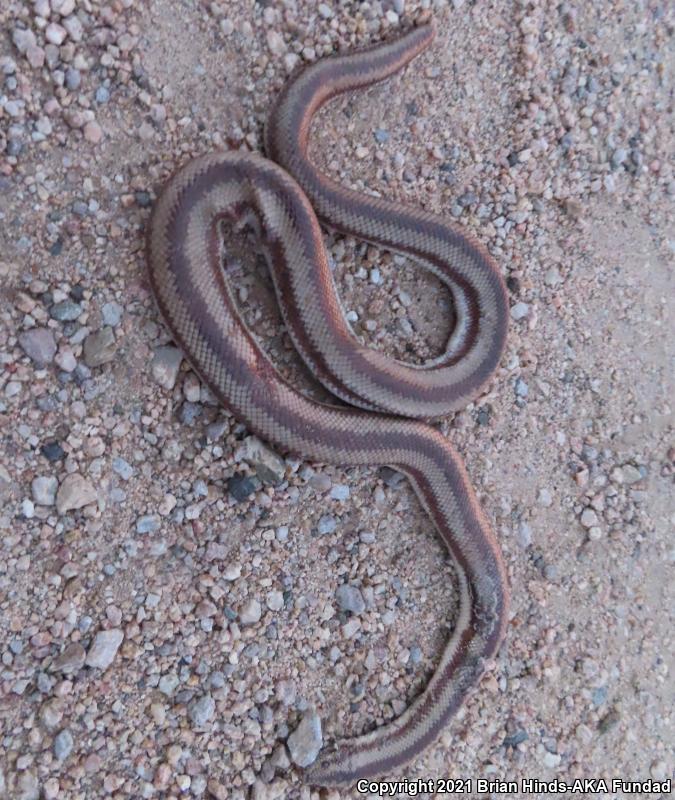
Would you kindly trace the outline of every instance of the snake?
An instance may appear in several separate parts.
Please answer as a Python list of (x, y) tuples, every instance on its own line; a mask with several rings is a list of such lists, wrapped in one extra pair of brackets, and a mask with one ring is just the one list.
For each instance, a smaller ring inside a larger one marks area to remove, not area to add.
[[(148, 228), (146, 254), (151, 289), (168, 330), (194, 370), (219, 401), (247, 429), (282, 452), (322, 464), (393, 468), (406, 476), (448, 550), (456, 575), (459, 598), (454, 626), (427, 686), (399, 716), (368, 732), (323, 747), (302, 775), (309, 785), (338, 786), (389, 774), (411, 762), (436, 740), (491, 665), (506, 632), (509, 592), (505, 566), (494, 533), (473, 489), (459, 452), (432, 422), (477, 398), (499, 365), (507, 334), (508, 300), (500, 270), (486, 249), (456, 223), (437, 215), (341, 185), (315, 166), (308, 151), (312, 117), (331, 97), (384, 80), (431, 44), (436, 29), (432, 20), (412, 28), (395, 38), (364, 49), (324, 57), (293, 74), (273, 105), (264, 132), (266, 157), (244, 149), (208, 153), (192, 158), (169, 177), (154, 203)], [(419, 364), (407, 364), (362, 344), (346, 318), (323, 239), (322, 226), (401, 255), (436, 276), (450, 290), (456, 318), (442, 354)], [(319, 382), (337, 398), (334, 402), (319, 402), (295, 387), (281, 375), (240, 313), (232, 279), (233, 259), (227, 248), (228, 233), (251, 229), (269, 267), (284, 324), (299, 355)]]

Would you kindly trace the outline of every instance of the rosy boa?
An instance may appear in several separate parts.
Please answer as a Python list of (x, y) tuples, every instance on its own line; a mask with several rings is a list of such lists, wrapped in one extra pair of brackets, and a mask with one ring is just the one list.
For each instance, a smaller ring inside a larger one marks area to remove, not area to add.
[[(437, 417), (466, 405), (486, 385), (500, 360), (506, 336), (508, 304), (500, 272), (488, 252), (456, 225), (438, 216), (344, 188), (320, 172), (307, 157), (311, 118), (321, 105), (337, 94), (380, 81), (399, 69), (432, 42), (434, 26), (422, 25), (394, 40), (359, 52), (323, 59), (297, 73), (284, 89), (270, 115), (266, 132), (267, 159), (245, 152), (213, 153), (191, 160), (171, 177), (154, 207), (146, 248), (151, 282), (164, 321), (191, 364), (222, 404), (251, 430), (280, 449), (313, 461), (343, 465), (388, 465), (405, 473), (449, 550), (456, 566), (460, 604), (456, 624), (438, 665), (425, 690), (401, 716), (371, 732), (326, 748), (305, 774), (312, 785), (335, 785), (392, 773), (422, 752), (439, 734), (478, 681), (503, 638), (507, 616), (508, 592), (504, 566), (492, 530), (478, 503), (459, 455), (447, 439), (422, 419)], [(452, 292), (457, 320), (443, 355), (420, 366), (405, 365), (359, 343), (344, 316), (333, 280), (318, 219), (331, 228), (400, 253), (436, 275)], [(285, 323), (299, 354), (317, 378), (348, 406), (323, 404), (308, 398), (283, 380), (242, 320), (227, 276), (228, 264), (220, 229), (224, 223), (237, 227), (253, 225), (268, 261)]]

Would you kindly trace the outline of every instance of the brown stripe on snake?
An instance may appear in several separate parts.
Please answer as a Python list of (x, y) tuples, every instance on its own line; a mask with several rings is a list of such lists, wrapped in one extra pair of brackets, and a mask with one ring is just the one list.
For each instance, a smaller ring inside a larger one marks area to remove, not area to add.
[[(312, 784), (332, 785), (380, 775), (401, 767), (432, 743), (477, 682), (504, 635), (508, 601), (506, 576), (496, 540), (473, 492), (459, 454), (437, 430), (418, 420), (313, 402), (282, 379), (243, 322), (232, 293), (220, 225), (238, 226), (253, 220), (269, 264), (288, 328), (302, 358), (327, 387), (361, 405), (419, 417), (435, 416), (483, 386), (502, 353), (506, 325), (505, 298), (498, 270), (486, 252), (453, 226), (436, 217), (342, 189), (321, 174), (309, 188), (311, 202), (293, 177), (276, 164), (250, 153), (220, 153), (193, 159), (168, 181), (153, 210), (147, 245), (150, 280), (160, 311), (180, 348), (219, 401), (250, 429), (282, 450), (316, 461), (341, 465), (389, 465), (404, 472), (447, 546), (455, 565), (459, 590), (458, 619), (438, 665), (425, 690), (400, 717), (364, 735), (337, 742), (305, 774)], [(364, 237), (412, 256), (420, 265), (437, 273), (451, 286), (458, 309), (458, 333), (452, 332), (446, 357), (416, 370), (362, 348), (344, 321), (313, 204), (339, 228), (361, 231)], [(283, 95), (284, 115), (308, 131), (311, 114), (328, 95), (380, 79), (401, 66), (431, 41), (431, 29), (418, 28), (397, 40), (354, 55), (323, 60), (299, 75)], [(294, 159), (306, 167), (306, 136), (302, 131), (271, 125), (267, 133), (272, 152), (300, 147)], [(417, 389), (425, 398), (419, 407), (414, 404)], [(317, 74), (323, 89), (317, 95)]]

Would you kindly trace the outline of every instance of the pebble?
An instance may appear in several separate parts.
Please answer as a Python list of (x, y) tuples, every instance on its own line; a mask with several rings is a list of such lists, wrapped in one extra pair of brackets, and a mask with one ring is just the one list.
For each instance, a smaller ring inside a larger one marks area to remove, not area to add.
[(116, 344), (114, 334), (111, 327), (106, 326), (99, 331), (91, 334), (84, 341), (84, 359), (87, 366), (93, 368), (100, 366), (113, 360), (115, 356), (116, 348)]
[(65, 457), (65, 452), (59, 443), (55, 441), (50, 441), (41, 446), (41, 454), (51, 463), (55, 463), (61, 460)]
[(30, 499), (26, 498), (22, 501), (21, 508), (21, 513), (26, 519), (30, 519), (34, 517), (35, 511), (35, 507), (33, 502)]
[(173, 695), (180, 682), (178, 676), (172, 673), (161, 676), (158, 685), (158, 690), (168, 697)]
[(241, 575), (241, 566), (238, 564), (227, 564), (223, 570), (223, 576), (224, 580), (232, 582), (238, 579)]
[(612, 166), (616, 169), (622, 165), (626, 160), (628, 155), (627, 151), (623, 148), (617, 148), (613, 153), (611, 157), (611, 162)]
[(45, 50), (41, 47), (34, 45), (28, 47), (26, 54), (26, 57), (31, 67), (38, 69), (44, 65), (45, 61)]
[(346, 611), (355, 614), (361, 614), (365, 609), (365, 602), (362, 594), (359, 588), (348, 584), (342, 584), (336, 591), (335, 596), (339, 606), (342, 611)]
[(546, 508), (551, 506), (553, 502), (553, 498), (551, 493), (549, 489), (545, 488), (540, 488), (537, 498), (537, 501), (539, 505)]
[(526, 522), (521, 520), (517, 529), (517, 541), (522, 548), (526, 548), (530, 546), (532, 542), (532, 527)]
[(81, 84), (81, 75), (80, 71), (72, 67), (68, 67), (65, 74), (65, 84), (67, 88), (71, 91), (77, 91)]
[(66, 674), (74, 673), (78, 671), (84, 666), (86, 655), (84, 648), (80, 643), (69, 643), (59, 655), (55, 657), (50, 666), (50, 671), (55, 672), (62, 672)]
[[(361, 626), (361, 622), (356, 619), (351, 619), (342, 626), (342, 634), (345, 639), (351, 639), (360, 630)], [(388, 613), (389, 612), (385, 612), (381, 618), (384, 623), (388, 624), (385, 620), (385, 618)]]
[(273, 29), (268, 29), (266, 36), (268, 46), (273, 55), (278, 56), (282, 56), (286, 51), (286, 45), (282, 36), (278, 32)]
[(124, 635), (121, 629), (111, 629), (100, 631), (96, 636), (92, 645), (87, 654), (85, 662), (87, 666), (104, 670), (111, 665), (124, 638)]
[(35, 328), (19, 335), (18, 340), (21, 347), (26, 354), (35, 364), (39, 368), (43, 367), (51, 363), (56, 353), (57, 347), (53, 334), (50, 330), (43, 328)]
[(34, 502), (39, 505), (46, 506), (53, 506), (56, 501), (56, 495), (58, 488), (58, 479), (54, 476), (40, 476), (33, 479), (31, 486), (32, 497)]
[(329, 490), (332, 485), (332, 481), (329, 475), (319, 472), (311, 475), (309, 482), (311, 486), (316, 492), (323, 493)]
[(53, 748), (55, 757), (60, 761), (64, 760), (69, 756), (73, 749), (74, 743), (73, 737), (69, 730), (63, 729), (54, 739)]
[(73, 373), (77, 367), (77, 361), (73, 352), (70, 348), (64, 347), (56, 356), (54, 360), (57, 365), (66, 373)]
[(134, 468), (123, 458), (118, 456), (113, 458), (112, 463), (112, 469), (124, 480), (128, 480), (134, 475)]
[(82, 40), (84, 33), (84, 29), (82, 24), (77, 16), (71, 14), (61, 21), (68, 35), (74, 42), (78, 42)]
[(597, 541), (603, 537), (603, 532), (601, 526), (591, 526), (588, 530), (589, 539), (592, 541)]
[(580, 519), (582, 525), (587, 528), (591, 528), (598, 525), (599, 520), (595, 511), (589, 508), (585, 508), (582, 513)]
[(239, 502), (243, 502), (245, 500), (256, 491), (256, 485), (252, 478), (241, 474), (234, 474), (228, 481), (228, 490), (232, 497)]
[(73, 321), (78, 319), (82, 312), (82, 307), (71, 300), (67, 299), (53, 305), (50, 309), (50, 316), (54, 319), (61, 321)]
[(288, 540), (289, 530), (288, 526), (279, 526), (276, 530), (275, 536), (277, 540), (281, 542), (285, 542)]
[(12, 40), (16, 48), (21, 54), (25, 54), (28, 48), (36, 45), (36, 41), (35, 34), (29, 29), (15, 28), (12, 33)]
[(93, 144), (97, 144), (103, 139), (103, 131), (99, 124), (95, 121), (89, 121), (84, 125), (83, 132), (85, 140)]
[(205, 694), (190, 703), (188, 707), (188, 712), (190, 719), (195, 727), (202, 728), (213, 717), (216, 707), (215, 699), (209, 694)]
[(286, 466), (284, 460), (268, 446), (254, 436), (247, 436), (238, 452), (237, 457), (247, 463), (255, 469), (256, 474), (263, 484), (276, 485), (282, 481), (285, 475)]
[(266, 598), (266, 603), (268, 608), (273, 611), (278, 611), (282, 609), (284, 605), (284, 597), (282, 591), (274, 590), (267, 593)]
[(320, 535), (326, 535), (334, 532), (337, 526), (337, 522), (335, 517), (329, 515), (325, 515), (320, 518), (317, 529)]
[(223, 419), (209, 424), (206, 428), (206, 433), (208, 441), (215, 442), (222, 438), (228, 427), (227, 421)]
[(479, 197), (475, 193), (471, 192), (465, 192), (457, 198), (457, 203), (461, 208), (465, 208), (470, 206), (475, 205), (479, 202)]
[(560, 754), (545, 751), (543, 758), (543, 762), (544, 766), (550, 769), (556, 769), (560, 764), (562, 759)]
[(183, 382), (183, 393), (187, 401), (194, 404), (199, 402), (201, 395), (201, 385), (199, 379), (193, 372), (187, 373)]
[(180, 406), (178, 417), (181, 423), (185, 425), (193, 425), (197, 419), (201, 416), (203, 410), (201, 405), (187, 401)]
[(63, 514), (71, 510), (76, 510), (97, 501), (97, 492), (91, 483), (79, 473), (72, 473), (65, 478), (59, 487), (56, 498), (56, 504), (58, 513)]
[(545, 275), (544, 280), (545, 284), (549, 286), (554, 287), (558, 285), (562, 282), (562, 277), (557, 267), (553, 266), (548, 269)]
[(40, 800), (41, 791), (40, 784), (37, 776), (33, 770), (24, 770), (18, 775), (17, 784), (18, 794), (15, 800)]
[(295, 53), (291, 52), (284, 55), (284, 66), (287, 73), (292, 73), (300, 62), (300, 57)]
[(336, 485), (331, 488), (330, 495), (331, 499), (342, 501), (349, 499), (350, 495), (350, 491), (349, 486), (345, 485)]
[(640, 481), (643, 479), (643, 475), (638, 468), (631, 464), (625, 464), (620, 469), (621, 480), (618, 482), (630, 485)]
[(524, 318), (528, 315), (529, 311), (529, 305), (523, 302), (518, 302), (511, 308), (510, 313), (511, 317), (516, 321), (520, 320)]
[(288, 753), (284, 744), (280, 744), (275, 747), (269, 760), (271, 765), (279, 770), (286, 771), (290, 766), (290, 760), (288, 756)]
[(180, 366), (183, 358), (182, 352), (177, 348), (170, 346), (162, 346), (155, 349), (151, 365), (151, 369), (153, 377), (157, 383), (165, 389), (170, 390), (174, 388), (180, 370)]
[(262, 613), (262, 608), (260, 603), (257, 599), (253, 598), (246, 603), (242, 608), (239, 615), (240, 621), (243, 625), (249, 625), (257, 623), (261, 619)]
[(64, 27), (56, 23), (50, 23), (45, 30), (45, 36), (48, 42), (57, 46), (60, 46), (64, 41), (67, 35), (67, 32)]
[(153, 514), (148, 515), (144, 515), (137, 518), (135, 526), (136, 533), (141, 534), (152, 533), (156, 531), (160, 528), (160, 520), (158, 516)]
[(311, 709), (304, 714), (298, 726), (290, 735), (287, 740), (287, 745), (290, 757), (293, 763), (302, 768), (307, 767), (315, 761), (323, 744), (323, 739), (321, 727), (321, 721), (315, 710)]

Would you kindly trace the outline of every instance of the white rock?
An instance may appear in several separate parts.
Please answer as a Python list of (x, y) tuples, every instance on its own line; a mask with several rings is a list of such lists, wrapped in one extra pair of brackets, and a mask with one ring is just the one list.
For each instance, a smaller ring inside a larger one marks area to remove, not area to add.
[(262, 608), (260, 602), (255, 598), (248, 601), (243, 607), (240, 613), (240, 620), (242, 625), (256, 624), (262, 616)]
[(273, 611), (278, 611), (282, 609), (284, 604), (283, 592), (277, 590), (273, 590), (268, 592), (266, 598), (266, 603), (268, 608)]
[(58, 487), (58, 479), (54, 476), (40, 476), (33, 479), (31, 486), (32, 496), (35, 503), (44, 506), (51, 506), (55, 504)]
[(66, 347), (59, 351), (54, 360), (59, 367), (65, 372), (70, 373), (74, 371), (77, 365), (77, 361), (71, 349)]
[(286, 51), (286, 45), (281, 35), (276, 30), (269, 29), (266, 36), (268, 46), (271, 52), (276, 56), (282, 56)]
[(45, 36), (47, 41), (59, 47), (64, 41), (67, 35), (66, 29), (62, 26), (56, 23), (50, 23), (45, 30)]
[(37, 45), (35, 35), (32, 30), (29, 29), (15, 28), (12, 33), (12, 40), (18, 51), (23, 54), (27, 51), (29, 47)]
[(124, 635), (121, 629), (109, 629), (111, 630), (100, 631), (96, 636), (93, 643), (88, 652), (85, 663), (89, 666), (104, 670), (108, 668), (113, 661), (123, 640)]
[(165, 389), (170, 390), (174, 388), (179, 372), (183, 356), (181, 351), (174, 347), (166, 346), (156, 348), (151, 364), (151, 369), (154, 379)]
[(539, 505), (543, 507), (550, 507), (553, 502), (553, 498), (551, 493), (549, 489), (545, 488), (541, 488), (539, 491), (537, 500)]
[(195, 726), (200, 728), (204, 726), (214, 714), (216, 707), (215, 701), (210, 694), (205, 694), (191, 702), (188, 708), (190, 718)]
[(591, 528), (598, 525), (598, 518), (596, 512), (589, 508), (586, 508), (582, 513), (580, 519), (582, 525), (587, 528)]
[(237, 564), (228, 564), (223, 571), (223, 578), (228, 581), (234, 581), (238, 579), (241, 575), (241, 566)]
[(71, 510), (76, 510), (97, 501), (97, 494), (95, 489), (90, 482), (77, 472), (69, 475), (64, 479), (59, 488), (56, 498), (56, 504), (59, 515)]
[(295, 764), (303, 768), (308, 766), (315, 761), (322, 746), (323, 740), (320, 719), (315, 710), (310, 710), (303, 715), (300, 723), (293, 733), (288, 737), (287, 744), (291, 759)]
[(518, 302), (510, 309), (510, 314), (513, 319), (517, 321), (524, 318), (528, 315), (529, 311), (529, 305), (523, 302)]
[(517, 531), (517, 540), (521, 547), (525, 548), (529, 547), (532, 542), (532, 530), (530, 525), (524, 521), (520, 521)]
[(546, 751), (543, 758), (543, 762), (546, 767), (550, 769), (554, 769), (560, 765), (561, 761), (561, 757), (559, 754), (553, 753)]

